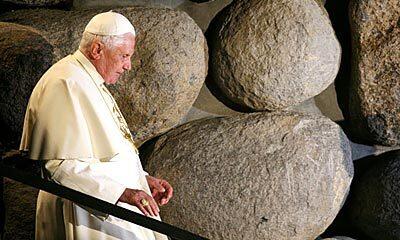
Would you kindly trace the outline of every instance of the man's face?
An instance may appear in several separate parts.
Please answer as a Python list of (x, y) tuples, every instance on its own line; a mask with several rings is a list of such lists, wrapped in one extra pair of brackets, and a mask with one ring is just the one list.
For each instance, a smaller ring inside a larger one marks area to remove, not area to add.
[(103, 50), (102, 56), (97, 69), (100, 74), (104, 79), (105, 83), (109, 84), (113, 84), (117, 82), (117, 81), (124, 71), (131, 69), (131, 56), (133, 55), (135, 46), (135, 37), (131, 34), (124, 34), (124, 40), (122, 43), (118, 44), (112, 48), (105, 47)]

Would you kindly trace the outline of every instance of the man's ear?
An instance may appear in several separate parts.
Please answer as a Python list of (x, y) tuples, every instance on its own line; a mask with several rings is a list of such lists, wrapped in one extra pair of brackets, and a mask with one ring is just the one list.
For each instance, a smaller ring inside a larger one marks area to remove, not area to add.
[(99, 60), (100, 59), (104, 49), (104, 44), (99, 41), (93, 41), (93, 42), (90, 49), (90, 53), (91, 57), (95, 60)]

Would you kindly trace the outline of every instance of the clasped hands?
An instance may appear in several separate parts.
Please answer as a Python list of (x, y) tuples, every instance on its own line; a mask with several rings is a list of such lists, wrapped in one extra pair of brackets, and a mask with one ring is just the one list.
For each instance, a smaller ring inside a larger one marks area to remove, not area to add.
[(135, 206), (146, 216), (159, 216), (159, 206), (162, 206), (168, 203), (168, 202), (173, 195), (173, 189), (169, 183), (165, 180), (156, 178), (149, 175), (147, 175), (146, 178), (152, 194), (152, 196), (148, 195), (145, 191), (134, 189), (126, 188), (125, 190), (119, 199), (119, 201), (127, 203)]

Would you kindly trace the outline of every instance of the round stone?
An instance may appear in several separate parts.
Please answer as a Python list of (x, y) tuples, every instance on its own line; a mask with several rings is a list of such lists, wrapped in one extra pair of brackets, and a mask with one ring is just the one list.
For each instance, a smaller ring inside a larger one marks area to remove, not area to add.
[(36, 205), (38, 193), (38, 190), (23, 184), (10, 179), (4, 178), (4, 202), (6, 215), (5, 222), (4, 234), (3, 239), (35, 239), (35, 219)]
[(276, 110), (295, 105), (319, 94), (333, 82), (338, 71), (340, 63), (341, 49), (325, 9), (316, 0), (293, 1), (249, 0), (247, 1), (235, 1), (218, 14), (211, 24), (207, 33), (210, 47), (210, 73), (213, 79), (227, 97), (237, 104), (256, 110)]
[(399, 216), (400, 208), (400, 151), (396, 150), (382, 154), (376, 157), (363, 173), (359, 177), (355, 178), (352, 188), (352, 197), (348, 208), (349, 212), (348, 214), (351, 220), (352, 224), (365, 234), (373, 239), (385, 240), (400, 239), (400, 214)]
[(353, 0), (350, 9), (350, 18), (352, 35), (353, 49), (352, 82), (350, 86), (350, 99), (349, 103), (350, 111), (350, 122), (354, 136), (369, 143), (392, 146), (400, 145), (400, 108), (399, 104), (400, 98), (400, 84), (399, 80), (400, 76), (400, 43), (399, 39), (400, 31), (398, 19), (400, 18), (400, 2), (397, 0), (387, 0), (384, 4), (378, 1), (369, 1)]
[[(136, 51), (132, 58), (132, 70), (122, 76), (115, 86), (109, 87), (127, 121), (135, 141), (139, 144), (170, 129), (179, 123), (189, 110), (196, 99), (203, 84), (207, 71), (208, 54), (207, 45), (202, 31), (186, 13), (169, 9), (138, 7), (124, 8), (113, 10), (122, 14), (128, 18), (136, 28), (137, 34)], [(74, 52), (78, 47), (84, 27), (94, 15), (100, 12), (100, 10), (72, 11), (48, 10), (22, 10), (4, 14), (0, 16), (0, 20), (15, 22), (32, 26), (43, 31), (55, 48), (55, 53), (58, 59)]]
[(236, 240), (248, 239), (285, 240), (294, 240), (315, 239), (329, 226), (338, 212), (348, 192), (353, 173), (349, 142), (340, 127), (325, 117), (282, 112), (284, 113), (261, 113), (209, 119), (190, 122), (170, 131), (159, 138), (147, 159), (147, 172), (167, 180), (174, 186), (174, 196), (169, 204), (162, 208), (163, 220), (208, 238), (219, 240), (225, 239)]
[(42, 6), (48, 6), (67, 5), (72, 5), (72, 0), (3, 0), (2, 2), (10, 4), (13, 4), (17, 6), (26, 6), (35, 7)]
[(18, 149), (20, 138), (21, 138), (24, 119), (27, 104), (31, 93), (36, 83), (44, 72), (50, 67), (54, 60), (53, 49), (50, 43), (44, 38), (40, 32), (32, 28), (16, 24), (0, 22), (0, 116), (0, 122), (2, 126), (2, 133), (0, 139), (6, 147)]

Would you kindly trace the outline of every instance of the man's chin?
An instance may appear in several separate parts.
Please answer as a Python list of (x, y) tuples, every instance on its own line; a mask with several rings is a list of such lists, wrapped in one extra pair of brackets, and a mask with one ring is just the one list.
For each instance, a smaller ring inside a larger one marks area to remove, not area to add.
[(105, 83), (108, 84), (115, 84), (118, 80), (120, 78), (116, 77), (118, 78), (110, 79), (105, 80)]

